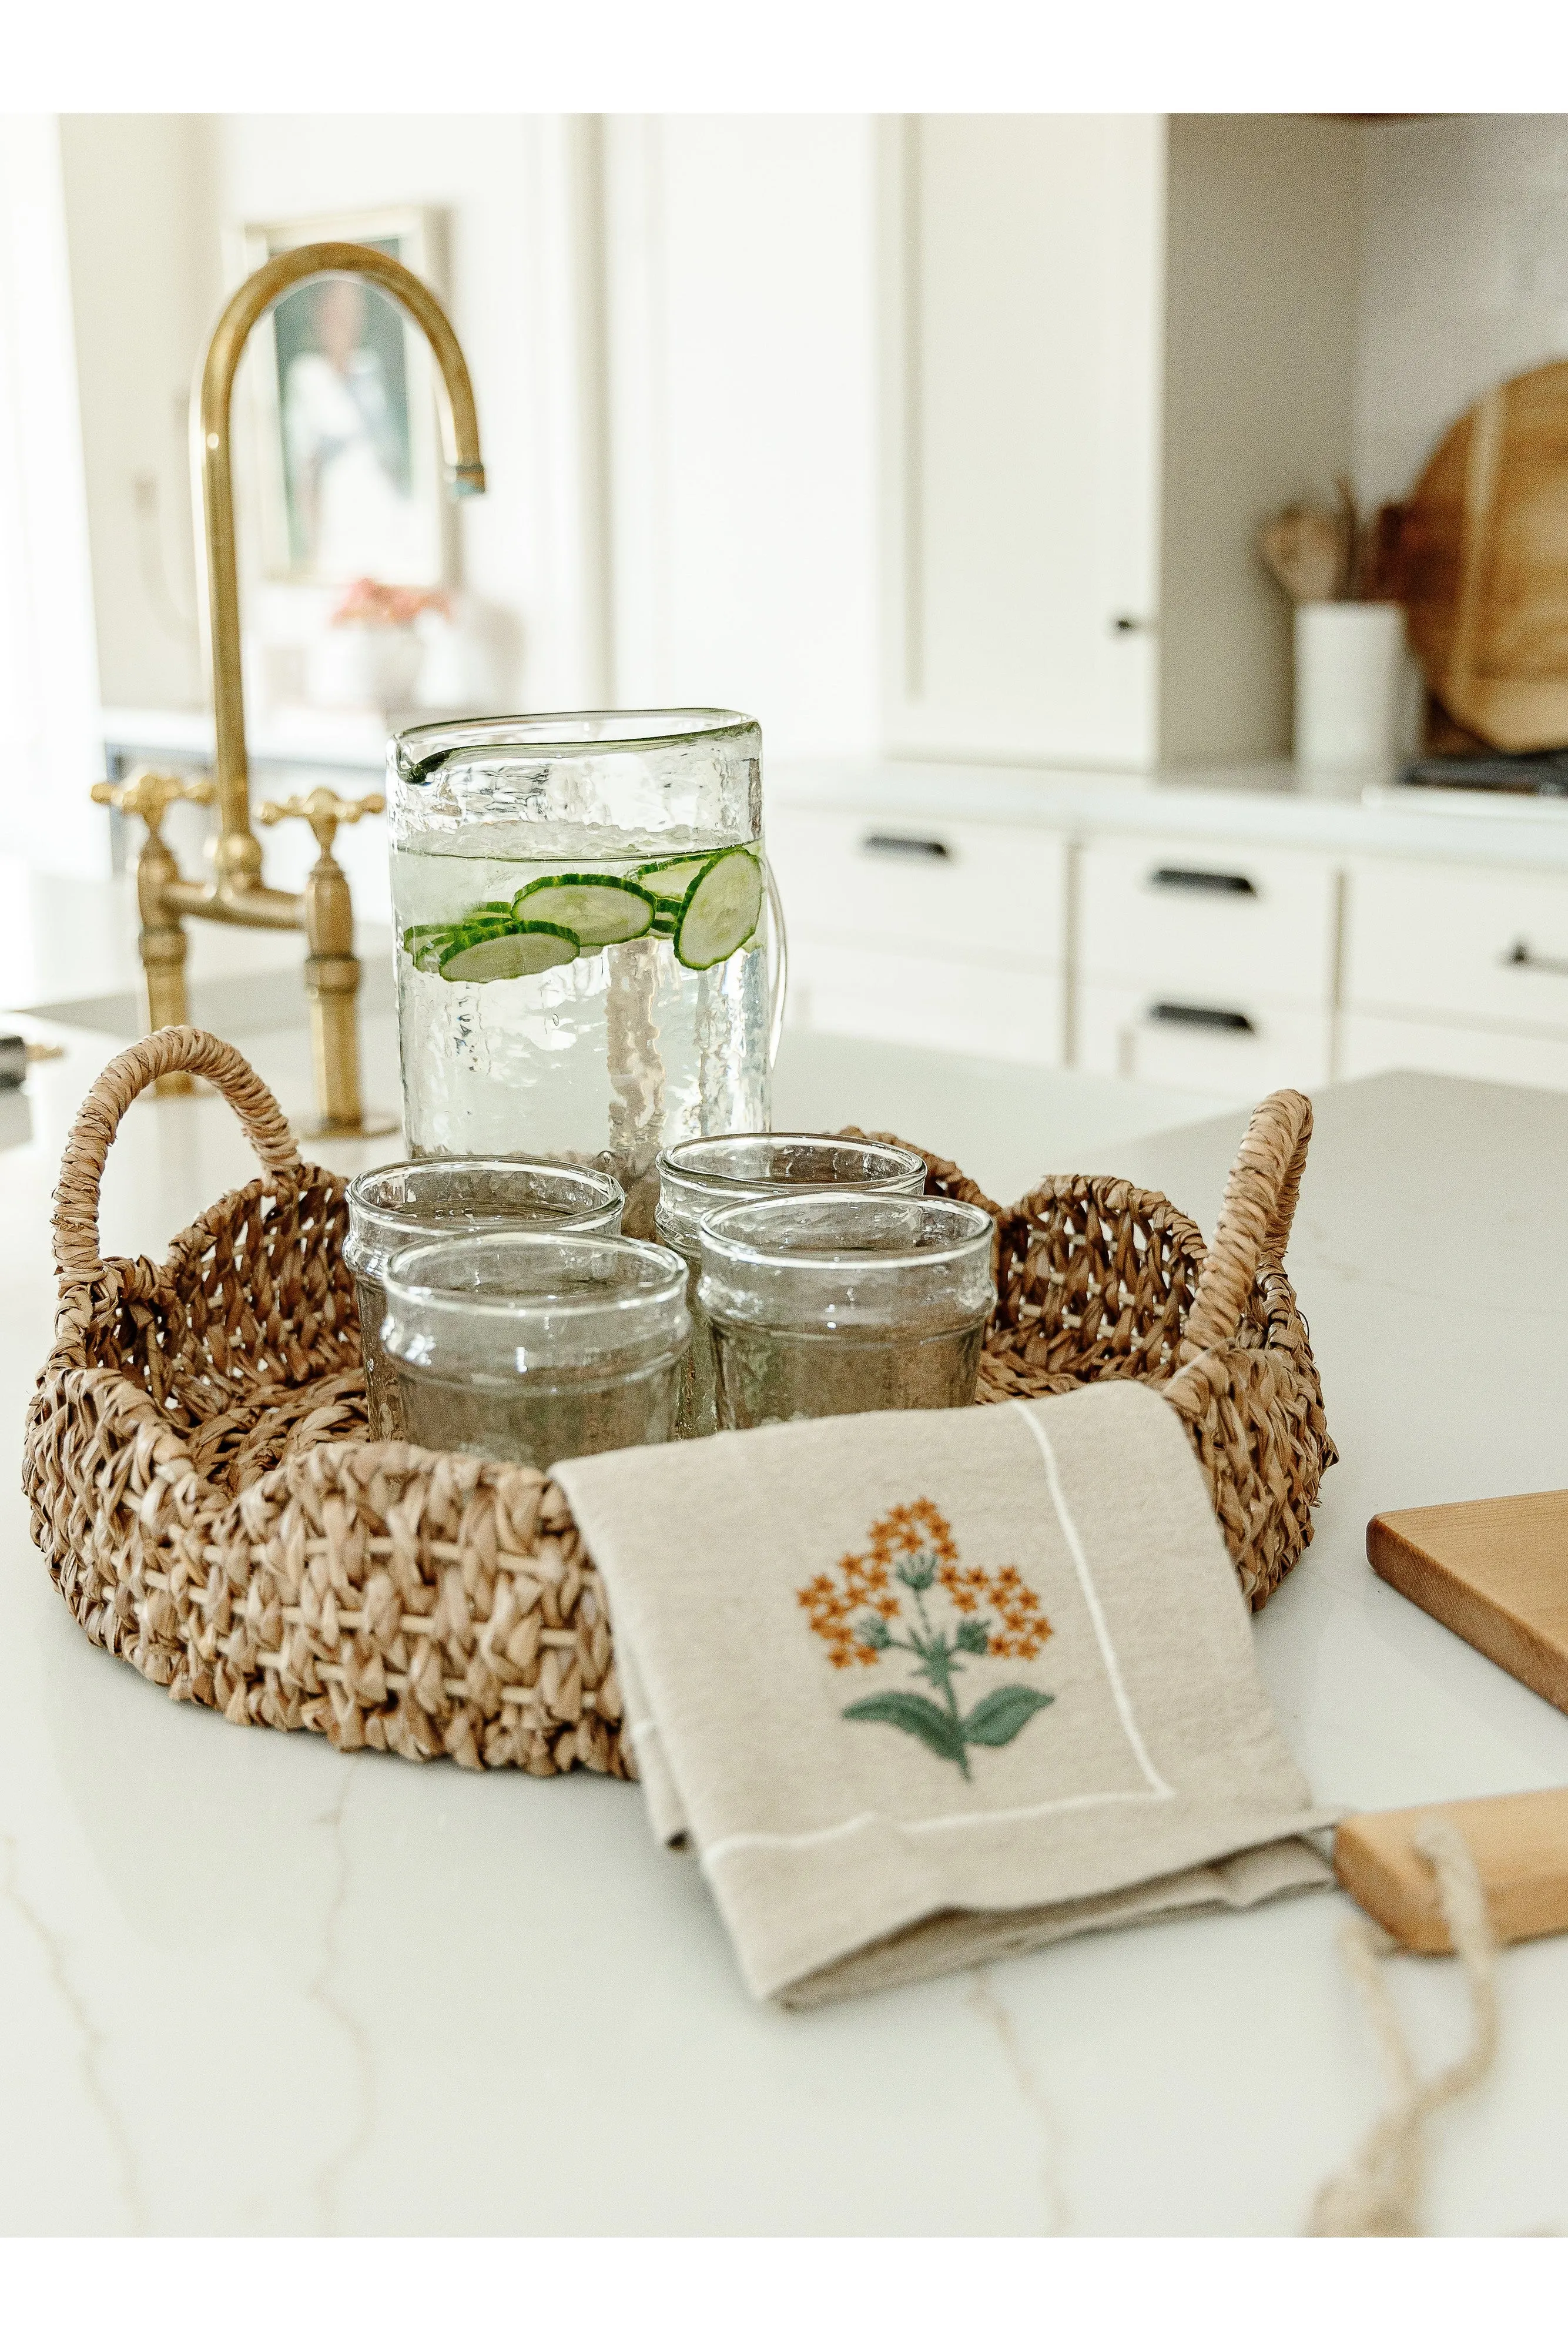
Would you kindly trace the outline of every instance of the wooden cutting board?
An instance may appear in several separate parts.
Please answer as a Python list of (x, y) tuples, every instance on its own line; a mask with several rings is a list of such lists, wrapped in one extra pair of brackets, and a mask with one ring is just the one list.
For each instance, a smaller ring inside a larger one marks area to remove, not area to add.
[(1459, 1829), (1476, 1863), (1494, 1933), (1504, 1943), (1568, 1930), (1568, 1788), (1354, 1816), (1342, 1823), (1335, 1837), (1333, 1866), (1347, 1893), (1407, 1949), (1430, 1953), (1448, 1952), (1452, 1945), (1439, 1903), (1435, 1874), (1415, 1844), (1421, 1824), (1437, 1816)]
[(1534, 370), (1497, 387), (1458, 420), (1443, 440), (1398, 517), (1392, 545), (1380, 559), (1379, 591), (1406, 606), (1411, 645), (1432, 694), (1453, 718), (1486, 743), (1511, 751), (1568, 745), (1568, 361)]
[(1555, 1707), (1568, 1712), (1568, 1490), (1540, 1493), (1392, 1512), (1373, 1518), (1366, 1531), (1367, 1558), (1376, 1573)]

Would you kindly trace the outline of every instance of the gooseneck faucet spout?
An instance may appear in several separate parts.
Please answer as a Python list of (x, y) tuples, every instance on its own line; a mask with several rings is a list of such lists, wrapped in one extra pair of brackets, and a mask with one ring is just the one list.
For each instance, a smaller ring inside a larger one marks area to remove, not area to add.
[(371, 247), (327, 241), (295, 248), (273, 257), (254, 273), (231, 298), (213, 333), (192, 398), (193, 474), (202, 523), (198, 553), (208, 586), (202, 642), (214, 699), (216, 738), (215, 778), (220, 815), (215, 861), (218, 891), (248, 893), (259, 881), (261, 852), (251, 827), (243, 699), (230, 419), (234, 377), (249, 336), (263, 315), (287, 290), (311, 277), (355, 274), (381, 287), (413, 318), (432, 347), (440, 372), (442, 437), (453, 496), (482, 494), (486, 483), (468, 370), (451, 324), (433, 294), (402, 263)]
[[(349, 275), (369, 279), (396, 301), (423, 330), (438, 365), (441, 427), (451, 496), (482, 495), (486, 481), (471, 383), (460, 345), (439, 301), (402, 263), (371, 246), (323, 241), (280, 253), (258, 268), (232, 296), (214, 329), (192, 395), (192, 457), (198, 517), (198, 562), (207, 582), (201, 638), (214, 713), (215, 753), (212, 789), (218, 818), (211, 882), (183, 879), (152, 820), (139, 864), (138, 887), (151, 1027), (185, 1018), (183, 916), (307, 931), (307, 975), (319, 1103), (319, 1133), (370, 1133), (361, 1103), (354, 1001), (359, 981), (348, 886), (317, 821), (320, 859), (303, 893), (278, 892), (262, 882), (262, 849), (252, 827), (245, 720), (230, 426), (233, 381), (247, 340), (259, 319), (286, 291), (311, 277)], [(124, 787), (95, 786), (95, 796), (141, 816), (181, 795), (176, 779), (141, 777)], [(328, 828), (372, 810), (367, 802), (337, 804)], [(305, 813), (291, 805), (277, 814)]]

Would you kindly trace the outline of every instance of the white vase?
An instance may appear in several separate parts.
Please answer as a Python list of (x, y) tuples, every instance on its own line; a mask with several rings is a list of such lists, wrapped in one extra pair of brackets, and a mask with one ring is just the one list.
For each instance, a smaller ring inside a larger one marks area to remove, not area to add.
[(329, 625), (311, 643), (307, 659), (310, 700), (324, 707), (369, 709), (383, 713), (410, 707), (423, 650), (412, 627), (379, 623), (346, 622)]
[(1294, 756), (1299, 766), (1313, 769), (1388, 771), (1411, 747), (1414, 720), (1413, 664), (1406, 648), (1403, 609), (1389, 603), (1309, 602), (1295, 608)]

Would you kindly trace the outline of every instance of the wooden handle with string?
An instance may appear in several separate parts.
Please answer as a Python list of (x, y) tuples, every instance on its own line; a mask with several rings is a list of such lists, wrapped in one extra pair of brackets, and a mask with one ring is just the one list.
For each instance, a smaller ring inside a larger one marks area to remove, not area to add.
[(1334, 1869), (1346, 1891), (1406, 1949), (1425, 1953), (1449, 1952), (1453, 1946), (1433, 1877), (1418, 1849), (1419, 1832), (1434, 1818), (1451, 1823), (1460, 1832), (1475, 1861), (1495, 1938), (1505, 1943), (1568, 1931), (1568, 1787), (1352, 1816), (1339, 1826), (1334, 1845)]

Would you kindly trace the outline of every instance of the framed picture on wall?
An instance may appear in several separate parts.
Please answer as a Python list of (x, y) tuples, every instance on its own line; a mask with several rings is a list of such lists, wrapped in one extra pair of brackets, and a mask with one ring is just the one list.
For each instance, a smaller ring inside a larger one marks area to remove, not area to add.
[[(269, 580), (329, 587), (368, 578), (390, 586), (437, 587), (451, 580), (453, 548), (443, 477), (432, 360), (423, 336), (392, 298), (366, 279), (346, 275), (313, 279), (287, 291), (256, 329), (246, 364), (254, 443), (254, 494), (261, 571)], [(402, 262), (441, 296), (444, 257), (442, 215), (427, 208), (411, 206), (246, 225), (235, 244), (246, 275), (277, 254), (329, 239), (371, 246)]]

